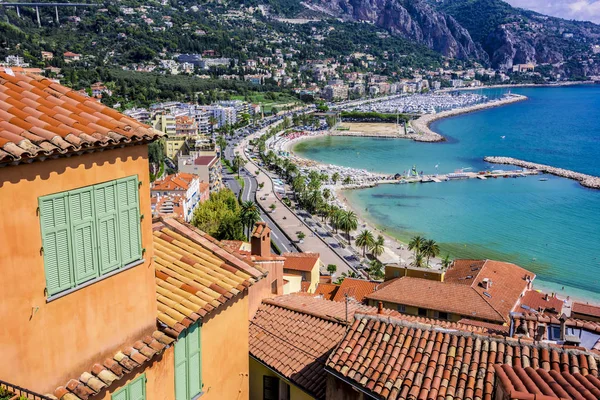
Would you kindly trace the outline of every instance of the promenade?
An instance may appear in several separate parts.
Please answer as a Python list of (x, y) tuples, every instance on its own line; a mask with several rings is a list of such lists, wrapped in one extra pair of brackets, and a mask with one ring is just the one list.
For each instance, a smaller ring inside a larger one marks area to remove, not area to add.
[[(249, 141), (265, 133), (264, 129), (243, 139), (235, 149), (244, 159), (248, 163), (244, 166), (250, 173), (254, 174), (258, 170), (259, 174), (255, 176), (259, 187), (257, 190), (255, 200), (260, 207), (268, 213), (271, 220), (278, 225), (281, 231), (292, 240), (296, 242), (297, 247), (304, 252), (314, 252), (320, 254), (321, 260), (325, 267), (329, 264), (335, 264), (337, 268), (336, 276), (338, 276), (343, 272), (347, 273), (353, 270), (346, 260), (338, 254), (303, 221), (276, 196), (274, 190), (273, 183), (267, 171), (256, 164), (246, 153), (246, 147)], [(305, 236), (302, 243), (299, 243), (297, 238), (298, 232), (303, 232)], [(275, 210), (270, 211), (271, 204), (275, 204)], [(261, 183), (263, 186), (262, 190), (260, 187)]]

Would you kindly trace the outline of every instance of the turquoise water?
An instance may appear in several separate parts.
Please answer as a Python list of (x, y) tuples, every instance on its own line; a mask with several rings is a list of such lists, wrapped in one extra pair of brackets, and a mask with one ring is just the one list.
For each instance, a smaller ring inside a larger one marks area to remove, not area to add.
[[(381, 228), (404, 240), (418, 233), (434, 239), (440, 243), (443, 251), (457, 257), (482, 257), (513, 261), (537, 273), (536, 286), (580, 297), (600, 300), (600, 192), (583, 188), (575, 181), (550, 176), (544, 183), (538, 177), (459, 181), (434, 184), (388, 185), (347, 192), (349, 201), (368, 219)], [(431, 128), (449, 138), (446, 143), (420, 143), (404, 140), (338, 137), (319, 138), (301, 143), (294, 149), (299, 155), (322, 162), (355, 167), (386, 173), (403, 172), (414, 165), (427, 173), (448, 173), (458, 168), (489, 169), (493, 167), (481, 160), (486, 155), (509, 156), (557, 166), (600, 176), (600, 86), (512, 89), (529, 97), (528, 101), (437, 121)]]

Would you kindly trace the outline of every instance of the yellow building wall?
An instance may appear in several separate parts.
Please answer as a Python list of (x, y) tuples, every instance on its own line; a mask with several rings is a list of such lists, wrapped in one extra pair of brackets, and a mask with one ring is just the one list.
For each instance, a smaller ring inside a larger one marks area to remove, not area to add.
[[(56, 388), (86, 371), (95, 363), (113, 355), (125, 345), (130, 345), (156, 329), (155, 277), (152, 262), (153, 254), (147, 145), (138, 145), (123, 148), (0, 168), (0, 242), (4, 251), (0, 252), (0, 270), (2, 285), (0, 292), (0, 347), (2, 354), (0, 365), (0, 377), (4, 380), (41, 393), (53, 393)], [(141, 223), (142, 242), (144, 263), (47, 303), (45, 292), (46, 285), (39, 218), (37, 214), (38, 197), (108, 181), (137, 174), (141, 184), (139, 193), (141, 213), (146, 216)]]
[(385, 265), (385, 276), (384, 280), (386, 281), (397, 278), (406, 276), (409, 277), (425, 279), (436, 281), (443, 282), (444, 278), (444, 273), (435, 271), (428, 269), (407, 268), (405, 267), (390, 265)]
[(321, 262), (319, 258), (311, 271), (310, 278), (310, 286), (308, 290), (309, 293), (314, 293), (316, 289), (316, 286), (319, 284), (320, 280), (320, 266)]
[[(418, 309), (420, 308), (406, 305), (404, 307), (404, 311), (400, 311), (404, 314), (418, 316)], [(384, 308), (393, 310), (398, 311), (398, 304), (389, 302), (382, 302)], [(458, 314), (449, 313), (449, 321), (456, 322), (463, 318), (469, 318), (466, 316), (462, 316)], [(433, 319), (440, 319), (435, 316), (435, 310), (429, 310), (428, 308), (426, 317)], [(377, 307), (379, 302), (375, 300), (369, 300), (368, 303), (372, 306)]]
[(201, 329), (202, 341), (202, 371), (203, 391), (202, 400), (247, 400), (249, 396), (249, 362), (248, 358), (249, 350), (249, 342), (248, 297), (245, 293), (243, 297), (239, 297), (233, 304), (222, 310), (218, 314), (204, 322)]
[(267, 376), (276, 377), (286, 382), (290, 387), (290, 400), (312, 400), (316, 399), (300, 389), (291, 382), (266, 367), (262, 364), (251, 357), (250, 358), (250, 400), (263, 400), (263, 376)]

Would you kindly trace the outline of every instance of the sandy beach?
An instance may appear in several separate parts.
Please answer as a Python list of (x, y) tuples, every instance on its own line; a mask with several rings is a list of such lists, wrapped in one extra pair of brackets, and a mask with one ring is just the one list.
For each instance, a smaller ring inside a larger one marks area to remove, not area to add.
[(522, 95), (512, 94), (509, 97), (480, 104), (469, 107), (450, 110), (434, 114), (425, 114), (409, 123), (416, 132), (403, 137), (409, 137), (415, 141), (432, 142), (442, 141), (446, 140), (443, 136), (433, 131), (429, 128), (430, 124), (437, 120), (449, 117), (500, 106), (526, 100), (528, 98)]

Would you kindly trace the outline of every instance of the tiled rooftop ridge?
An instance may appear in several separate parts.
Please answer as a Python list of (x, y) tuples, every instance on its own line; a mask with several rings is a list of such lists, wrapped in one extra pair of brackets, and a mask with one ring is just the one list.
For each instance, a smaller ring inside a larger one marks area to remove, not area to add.
[(379, 398), (386, 399), (492, 399), (495, 377), (494, 364), (505, 364), (518, 367), (560, 371), (597, 377), (600, 358), (592, 353), (570, 348), (536, 344), (531, 341), (495, 336), (486, 336), (469, 332), (450, 330), (397, 319), (393, 317), (355, 314), (355, 320), (338, 347), (332, 352), (327, 364), (327, 370), (335, 375), (340, 376)]
[(146, 143), (159, 137), (161, 133), (87, 97), (42, 76), (21, 74), (13, 75), (0, 71), (0, 164), (17, 162), (24, 160), (60, 156), (66, 154), (134, 143)]

